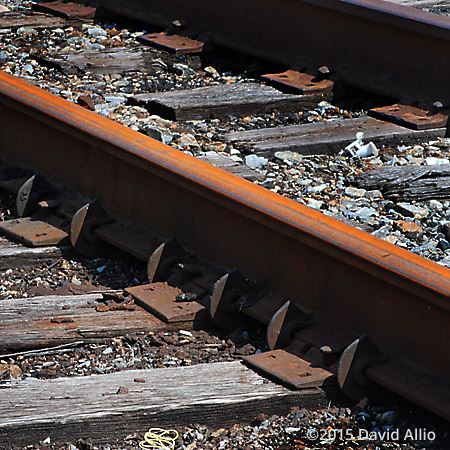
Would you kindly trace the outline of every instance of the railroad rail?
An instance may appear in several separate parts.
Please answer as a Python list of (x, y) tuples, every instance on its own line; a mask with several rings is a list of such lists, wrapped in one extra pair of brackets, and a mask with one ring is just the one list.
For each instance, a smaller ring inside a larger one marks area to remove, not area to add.
[(175, 31), (210, 44), (215, 44), (251, 54), (314, 74), (324, 64), (339, 78), (353, 85), (389, 96), (403, 102), (418, 102), (429, 107), (436, 101), (445, 106), (449, 106), (448, 75), (450, 68), (447, 56), (450, 50), (450, 27), (448, 18), (382, 0), (285, 0), (275, 2), (271, 0), (223, 1), (218, 4), (202, 0), (184, 2), (179, 0), (159, 1), (140, 0), (133, 2), (125, 0), (98, 0), (100, 14), (112, 13), (167, 29), (175, 20), (178, 26)]
[[(372, 383), (382, 385), (450, 420), (450, 387), (447, 380), (450, 367), (450, 272), (443, 267), (190, 156), (6, 74), (0, 72), (0, 157), (7, 165), (18, 165), (95, 201), (78, 210), (71, 222), (71, 241), (76, 250), (92, 256), (101, 251), (105, 240), (148, 262), (148, 281), (167, 281), (166, 268), (187, 253), (212, 264), (209, 310), (215, 323), (232, 330), (245, 314), (267, 325), (267, 340), (271, 351), (244, 358), (247, 365), (292, 388), (324, 386), (332, 370), (345, 394), (357, 401), (370, 392)], [(449, 19), (378, 0), (312, 0), (273, 2), (267, 0), (214, 4), (199, 0), (187, 4), (176, 0), (166, 2), (99, 0), (100, 8), (74, 9), (76, 17), (118, 15), (167, 29), (158, 37), (181, 35), (175, 45), (191, 45), (194, 54), (217, 45), (254, 55), (307, 73), (300, 74), (302, 87), (323, 83), (320, 93), (304, 90), (302, 98), (304, 108), (330, 97), (334, 81), (340, 81), (391, 97), (398, 102), (423, 106), (429, 113), (406, 106), (404, 116), (413, 117), (416, 136), (444, 136), (447, 117), (435, 112), (449, 107), (448, 81)], [(18, 213), (25, 217), (38, 189), (52, 193), (52, 186), (37, 174), (20, 187), (18, 198)], [(140, 240), (141, 236), (120, 235), (124, 228), (109, 225), (129, 222), (147, 231), (152, 245)], [(145, 309), (145, 286), (126, 289)], [(380, 112), (386, 117), (404, 123), (396, 105)], [(171, 119), (189, 118), (189, 100), (183, 108), (173, 109)], [(270, 395), (296, 400), (280, 388), (274, 388)], [(321, 357), (304, 355), (305, 347), (314, 347)], [(155, 101), (145, 94), (133, 98), (148, 104)], [(226, 101), (211, 114), (226, 114)], [(121, 324), (121, 331), (134, 319), (138, 312)], [(158, 317), (144, 318), (142, 322), (159, 321), (157, 312), (152, 311)], [(311, 384), (305, 383), (304, 370), (311, 376)], [(406, 138), (406, 129), (396, 131)], [(261, 77), (269, 81), (274, 74)], [(260, 29), (271, 31), (261, 36)]]
[[(320, 316), (320, 320), (360, 334), (366, 333), (379, 349), (374, 352), (361, 338), (346, 350), (347, 358), (340, 367), (342, 384), (350, 385), (349, 392), (354, 392), (355, 380), (370, 361), (381, 363), (365, 370), (368, 377), (416, 401), (448, 419), (448, 392), (445, 381), (450, 366), (449, 305), (450, 284), (448, 269), (403, 250), (189, 156), (6, 74), (0, 75), (0, 109), (2, 116), (0, 139), (1, 158), (8, 163), (38, 171), (49, 179), (99, 201), (111, 216), (131, 221), (165, 238), (173, 236), (185, 247), (221, 266), (238, 267), (245, 277), (266, 286), (302, 310), (311, 310)], [(296, 319), (284, 306), (269, 325), (275, 341)], [(216, 309), (221, 300), (213, 294), (212, 304)], [(424, 378), (422, 368), (431, 372)], [(355, 358), (360, 352), (365, 358)], [(360, 367), (353, 367), (357, 359)]]

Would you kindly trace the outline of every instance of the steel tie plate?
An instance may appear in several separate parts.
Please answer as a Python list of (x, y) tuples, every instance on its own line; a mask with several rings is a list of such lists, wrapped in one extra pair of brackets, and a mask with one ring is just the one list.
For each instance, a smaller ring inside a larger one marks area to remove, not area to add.
[(31, 247), (40, 247), (60, 244), (68, 237), (68, 233), (46, 221), (36, 220), (26, 216), (25, 218), (13, 219), (0, 223), (0, 233), (1, 233), (19, 242)]
[(439, 113), (435, 114), (431, 114), (427, 111), (422, 109), (406, 105), (394, 104), (394, 105), (382, 107), (374, 108), (369, 111), (369, 115), (379, 119), (388, 121), (413, 129), (422, 130), (445, 127), (447, 124), (448, 116)]
[(130, 287), (124, 290), (127, 294), (131, 294), (135, 300), (136, 304), (142, 307), (166, 322), (176, 322), (191, 321), (199, 319), (209, 318), (207, 309), (202, 305), (195, 301), (177, 301), (177, 296), (183, 293), (182, 289), (170, 286), (166, 283), (160, 282), (143, 285)]
[(163, 33), (155, 33), (143, 35), (138, 38), (141, 42), (178, 54), (199, 53), (203, 51), (204, 43), (190, 38), (178, 35)]
[(70, 2), (59, 0), (54, 1), (41, 3), (32, 3), (32, 9), (49, 14), (50, 14), (68, 19), (90, 19), (94, 18), (97, 8), (91, 6)]
[(273, 350), (268, 352), (251, 355), (243, 358), (244, 363), (249, 367), (262, 374), (292, 389), (302, 389), (319, 387), (336, 383), (335, 378), (332, 373), (320, 367), (314, 366), (309, 362), (284, 350)]
[(289, 70), (282, 73), (261, 75), (261, 79), (272, 84), (276, 87), (284, 87), (302, 94), (331, 93), (334, 84), (333, 81), (325, 79), (317, 79), (317, 77), (304, 73), (292, 70)]

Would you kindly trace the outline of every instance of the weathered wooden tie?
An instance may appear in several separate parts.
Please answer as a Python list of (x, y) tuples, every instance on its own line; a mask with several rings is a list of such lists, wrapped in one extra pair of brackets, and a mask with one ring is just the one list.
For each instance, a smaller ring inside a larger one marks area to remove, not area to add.
[(0, 237), (0, 270), (6, 270), (12, 268), (28, 268), (37, 265), (41, 265), (51, 263), (59, 258), (73, 254), (73, 250), (70, 246), (64, 247), (56, 247), (52, 246), (48, 247), (32, 248), (28, 248)]
[(195, 120), (213, 118), (222, 118), (229, 114), (239, 115), (258, 114), (274, 111), (283, 112), (295, 110), (307, 110), (315, 107), (321, 101), (331, 98), (331, 94), (294, 95), (283, 93), (271, 87), (256, 83), (234, 83), (223, 85), (217, 85), (191, 89), (157, 93), (139, 94), (129, 98), (132, 103), (144, 105), (150, 112), (170, 120)]
[[(292, 406), (315, 408), (324, 407), (327, 401), (324, 392), (318, 389), (308, 389), (298, 392), (294, 392), (266, 380), (238, 362), (224, 362), (184, 367), (144, 370), (129, 370), (111, 374), (44, 380), (29, 379), (3, 386), (0, 390), (0, 402), (2, 406), (2, 419), (0, 425), (0, 443), (4, 445), (27, 445), (50, 437), (51, 441), (63, 441), (88, 436), (97, 442), (115, 438), (122, 439), (129, 434), (136, 432), (142, 433), (152, 426), (172, 427), (195, 423), (200, 423), (217, 427), (251, 420), (259, 413), (276, 414), (288, 413)], [(133, 380), (144, 379), (144, 383)]]
[(383, 167), (367, 172), (360, 174), (356, 179), (357, 185), (365, 189), (377, 189), (381, 190), (386, 198), (390, 198), (394, 200), (419, 201), (434, 199), (450, 199), (450, 164), (434, 164), (436, 165), (415, 166)]
[[(77, 341), (92, 342), (119, 335), (135, 332), (146, 332), (164, 329), (171, 330), (177, 326), (165, 323), (138, 306), (133, 310), (117, 310), (102, 312), (97, 311), (96, 307), (103, 304), (101, 293), (83, 295), (51, 296), (2, 300), (0, 304), (0, 353), (3, 353), (61, 345)], [(188, 323), (182, 326), (189, 327)]]
[[(99, 74), (119, 73), (129, 71), (138, 71), (151, 73), (155, 73), (162, 68), (153, 63), (154, 56), (150, 50), (146, 49), (131, 49), (122, 47), (109, 49), (101, 52), (95, 51), (87, 51), (77, 54), (66, 52), (61, 52), (53, 54), (48, 54), (36, 55), (35, 59), (42, 64), (47, 66), (54, 67), (67, 73), (82, 72), (87, 72)], [(110, 97), (119, 97), (113, 95)]]
[(35, 29), (48, 28), (58, 28), (63, 27), (66, 23), (65, 21), (57, 18), (46, 16), (48, 15), (33, 13), (31, 14), (27, 13), (10, 11), (0, 13), (0, 29), (17, 29), (23, 27), (31, 27)]
[(364, 132), (364, 142), (372, 141), (378, 146), (385, 144), (393, 145), (411, 143), (445, 136), (446, 132), (445, 128), (417, 131), (369, 117), (363, 117), (354, 119), (341, 119), (319, 123), (306, 124), (227, 133), (223, 136), (226, 142), (242, 149), (264, 155), (271, 155), (283, 151), (291, 151), (306, 155), (321, 154), (332, 154), (337, 153), (354, 141), (357, 132)]

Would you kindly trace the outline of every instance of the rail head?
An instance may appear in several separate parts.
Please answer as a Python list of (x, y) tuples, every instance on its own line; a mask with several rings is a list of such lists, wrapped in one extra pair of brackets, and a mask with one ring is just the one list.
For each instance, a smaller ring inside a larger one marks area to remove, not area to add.
[(318, 6), (322, 8), (336, 11), (373, 21), (389, 25), (417, 33), (431, 36), (448, 41), (450, 40), (450, 18), (444, 15), (440, 15), (384, 0), (297, 0), (300, 2), (307, 3)]
[[(165, 179), (227, 208), (253, 221), (292, 238), (387, 282), (410, 292), (442, 308), (450, 310), (450, 270), (426, 259), (402, 249), (314, 210), (185, 154), (173, 148), (36, 87), (4, 72), (0, 72), (0, 105), (9, 109), (19, 110), (29, 116), (60, 129), (82, 141), (94, 142), (97, 148), (157, 176)], [(2, 134), (6, 130), (0, 130), (0, 158), (3, 152)]]

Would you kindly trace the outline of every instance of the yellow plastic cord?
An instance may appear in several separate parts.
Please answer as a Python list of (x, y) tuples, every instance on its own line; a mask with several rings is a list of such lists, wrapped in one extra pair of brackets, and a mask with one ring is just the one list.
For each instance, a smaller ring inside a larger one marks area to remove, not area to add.
[(177, 439), (179, 435), (177, 431), (172, 429), (166, 430), (159, 428), (151, 428), (144, 436), (144, 440), (139, 443), (139, 447), (144, 450), (151, 449), (174, 450)]

